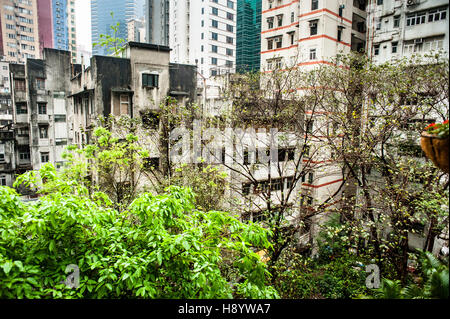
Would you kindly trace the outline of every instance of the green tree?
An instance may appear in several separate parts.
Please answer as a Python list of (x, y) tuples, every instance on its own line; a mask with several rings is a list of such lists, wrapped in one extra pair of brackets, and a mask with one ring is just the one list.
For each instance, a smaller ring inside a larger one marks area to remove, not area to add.
[[(143, 194), (135, 199), (126, 210), (120, 211), (112, 208), (106, 194), (100, 193), (90, 196), (87, 187), (75, 180), (68, 181), (65, 174), (56, 170), (50, 163), (38, 171), (21, 177), (20, 182), (38, 184), (46, 191), (37, 201), (23, 202), (14, 190), (6, 187), (0, 187), (0, 297), (5, 298), (276, 298), (278, 293), (268, 285), (269, 274), (267, 268), (255, 251), (269, 248), (268, 231), (255, 224), (244, 224), (227, 213), (215, 211), (206, 212), (195, 209), (195, 196), (189, 188), (169, 187), (166, 193), (161, 195)], [(78, 265), (80, 274), (79, 287), (70, 289), (64, 285), (66, 265)]]

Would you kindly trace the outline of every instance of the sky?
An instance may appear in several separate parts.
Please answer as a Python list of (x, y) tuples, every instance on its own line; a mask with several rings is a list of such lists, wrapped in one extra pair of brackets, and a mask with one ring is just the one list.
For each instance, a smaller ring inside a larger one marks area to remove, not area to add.
[(92, 52), (91, 33), (91, 17), (90, 4), (90, 0), (76, 0), (76, 8), (75, 6), (76, 14), (77, 41), (81, 50)]

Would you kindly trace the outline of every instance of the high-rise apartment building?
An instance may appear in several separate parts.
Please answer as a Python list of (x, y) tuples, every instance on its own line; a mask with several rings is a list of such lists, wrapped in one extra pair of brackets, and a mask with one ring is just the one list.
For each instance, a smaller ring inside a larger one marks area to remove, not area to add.
[(145, 7), (146, 33), (146, 39), (148, 43), (167, 46), (169, 45), (169, 16), (170, 0), (146, 0)]
[(449, 0), (436, 0), (422, 1), (418, 0), (396, 1), (386, 1), (378, 0), (371, 2), (368, 11), (368, 20), (369, 24), (368, 33), (368, 38), (369, 44), (368, 53), (375, 61), (380, 63), (404, 56), (406, 57), (415, 54), (425, 54), (442, 50), (448, 55), (449, 39)]
[[(114, 26), (119, 23), (118, 31), (115, 37), (127, 40), (128, 36), (127, 22), (133, 19), (140, 18), (143, 13), (144, 4), (144, 0), (110, 0), (106, 1), (102, 0), (91, 0), (91, 21), (92, 43), (99, 43), (101, 34), (107, 34), (111, 36), (114, 36), (111, 26)], [(93, 45), (93, 55), (107, 55), (108, 51), (107, 48)]]
[(172, 62), (180, 63), (195, 64), (198, 66), (198, 71), (204, 78), (235, 71), (236, 55), (236, 1), (228, 0), (196, 1), (178, 0), (170, 0), (170, 38), (171, 58)]
[(38, 9), (36, 0), (0, 0), (0, 55), (4, 56), (6, 61), (13, 62), (24, 63), (26, 58), (38, 58), (40, 55), (38, 20)]
[(365, 10), (367, 1), (349, 0), (310, 0), (306, 1), (276, 0), (264, 0), (262, 9), (261, 48), (261, 70), (269, 70), (275, 68), (297, 66), (311, 66), (328, 62), (339, 53), (347, 53), (351, 50), (361, 51), (365, 49), (366, 43), (365, 27), (367, 14)]
[(261, 30), (261, 0), (238, 0), (237, 3), (236, 52), (236, 68), (238, 72), (259, 71), (260, 65)]

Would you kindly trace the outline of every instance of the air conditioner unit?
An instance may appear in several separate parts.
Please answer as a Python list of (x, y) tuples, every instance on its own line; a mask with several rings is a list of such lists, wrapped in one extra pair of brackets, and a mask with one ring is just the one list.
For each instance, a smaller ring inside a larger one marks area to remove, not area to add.
[(410, 6), (415, 5), (419, 3), (419, 0), (407, 0), (407, 6)]
[(313, 28), (317, 27), (317, 22), (310, 22), (309, 26), (311, 27), (309, 28)]
[(282, 39), (280, 36), (279, 38), (275, 38), (274, 41), (277, 42), (281, 42), (282, 40)]
[(422, 38), (416, 38), (418, 39), (414, 39), (414, 44), (420, 44), (424, 41), (423, 40)]

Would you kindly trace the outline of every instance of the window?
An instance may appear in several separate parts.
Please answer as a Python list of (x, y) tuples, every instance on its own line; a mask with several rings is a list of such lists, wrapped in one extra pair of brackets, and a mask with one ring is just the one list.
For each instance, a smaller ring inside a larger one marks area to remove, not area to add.
[(231, 9), (235, 8), (234, 7), (234, 2), (233, 1), (227, 0), (227, 7)]
[(157, 74), (142, 74), (142, 83), (143, 87), (145, 87), (158, 88), (159, 82), (159, 75)]
[(337, 40), (338, 42), (342, 42), (342, 39), (343, 27), (338, 26), (337, 33)]
[(274, 27), (273, 22), (274, 19), (275, 18), (271, 17), (267, 19), (268, 27), (268, 29), (272, 29)]
[(118, 100), (116, 100), (114, 107), (113, 113), (115, 116), (126, 115), (124, 114), (129, 114), (130, 96), (127, 94), (121, 94), (118, 96)]
[(290, 37), (290, 41), (291, 45), (294, 45), (294, 40), (295, 42), (294, 38), (295, 36), (295, 32), (291, 32), (289, 33), (288, 33)]
[(4, 175), (0, 176), (0, 186), (6, 186), (6, 177), (7, 176)]
[(28, 137), (29, 135), (29, 128), (27, 127), (21, 127), (23, 128), (18, 128), (17, 133), (18, 137), (19, 136), (25, 137), (24, 136)]
[(312, 172), (308, 174), (308, 184), (313, 184), (314, 180), (314, 175)]
[(159, 163), (160, 158), (158, 157), (147, 157), (149, 158), (145, 158), (143, 162), (143, 166), (145, 170), (152, 170), (159, 169)]
[(310, 119), (308, 119), (307, 122), (306, 133), (312, 134), (313, 133), (314, 121)]
[(211, 14), (212, 12), (212, 15), (214, 15), (218, 16), (218, 8), (213, 7), (211, 8), (212, 10)]
[(293, 23), (295, 19), (295, 13), (293, 12), (291, 12), (291, 23)]
[(402, 17), (398, 16), (394, 16), (394, 28), (398, 28), (400, 25), (400, 18)]
[(283, 22), (283, 15), (281, 14), (282, 15), (277, 15), (278, 27), (281, 27)]
[(381, 30), (381, 19), (377, 19), (376, 24), (376, 30)]
[(246, 183), (242, 184), (242, 195), (245, 196), (249, 195), (250, 193), (251, 184), (249, 183)]
[(228, 20), (232, 20), (233, 22), (234, 18), (234, 15), (232, 13), (228, 12), (227, 12), (226, 16)]
[(374, 48), (374, 55), (379, 55), (380, 45), (378, 44), (379, 45), (375, 45)]
[(66, 122), (66, 115), (60, 114), (56, 114), (58, 115), (54, 115), (54, 121), (57, 122)]
[(443, 49), (444, 45), (444, 40), (441, 36), (441, 38), (430, 38), (425, 40), (424, 43), (424, 48), (423, 46), (424, 51), (430, 51)]
[(227, 24), (226, 26), (226, 30), (229, 32), (233, 32), (234, 29), (232, 25)]
[(36, 78), (36, 88), (39, 90), (45, 90), (45, 79), (41, 78)]
[(47, 104), (45, 103), (38, 103), (38, 113), (43, 115), (47, 114)]
[(17, 113), (18, 114), (25, 114), (29, 113), (27, 111), (27, 104), (25, 103), (16, 103)]
[(399, 42), (392, 42), (392, 53), (397, 53), (398, 43)]
[(383, 0), (377, 0), (377, 5), (382, 5), (383, 4)]
[(212, 32), (212, 40), (213, 40), (217, 41), (218, 39), (218, 34), (214, 32)]
[(217, 65), (217, 58), (213, 57), (211, 59), (211, 64), (216, 65)]
[(226, 50), (226, 55), (231, 56), (233, 56), (233, 50), (228, 48)]
[(440, 9), (430, 10), (428, 13), (428, 22), (431, 22), (441, 20), (445, 20), (446, 18), (447, 9), (446, 8), (442, 8)]
[(216, 20), (210, 20), (212, 21), (212, 25), (211, 23), (212, 27), (217, 28), (218, 28), (218, 21)]
[(39, 138), (43, 139), (47, 139), (48, 137), (48, 125), (39, 125)]
[(318, 20), (314, 20), (310, 21), (310, 34), (311, 36), (316, 35), (317, 35), (318, 31)]
[(141, 113), (141, 117), (143, 125), (144, 128), (149, 129), (158, 129), (159, 127), (159, 113), (157, 112), (152, 111), (148, 111), (144, 113)]
[(211, 76), (216, 76), (217, 74), (217, 70), (213, 69), (212, 71), (211, 69)]
[(316, 55), (316, 49), (314, 48), (312, 49), (310, 49), (310, 60), (316, 60), (317, 56)]
[(311, 5), (311, 10), (317, 10), (318, 8), (318, 2), (320, 1), (316, 0), (312, 0)]
[(49, 162), (49, 152), (43, 152), (39, 153), (41, 154), (41, 163), (45, 163)]
[(226, 38), (226, 42), (229, 44), (233, 44), (233, 42), (234, 42), (232, 37), (227, 36)]
[(217, 53), (218, 51), (218, 47), (216, 45), (212, 45), (211, 48), (213, 53)]
[(268, 40), (267, 44), (268, 42), (267, 48), (268, 50), (272, 50), (273, 48), (273, 39), (268, 39)]
[(233, 61), (231, 61), (227, 60), (226, 63), (226, 67), (232, 68), (233, 66)]
[(30, 160), (30, 154), (29, 150), (19, 150), (19, 160), (26, 160), (24, 161)]
[(340, 4), (338, 14), (341, 18), (343, 15), (343, 11), (344, 7), (345, 6), (341, 5)]
[(275, 38), (276, 48), (282, 48), (282, 37), (277, 37), (279, 38)]
[(20, 91), (24, 91), (26, 90), (25, 85), (25, 80), (23, 79), (15, 79), (14, 82), (14, 86), (15, 90)]
[(426, 13), (424, 12), (421, 12), (413, 14), (407, 16), (406, 23), (407, 26), (411, 26), (425, 23), (426, 21)]

